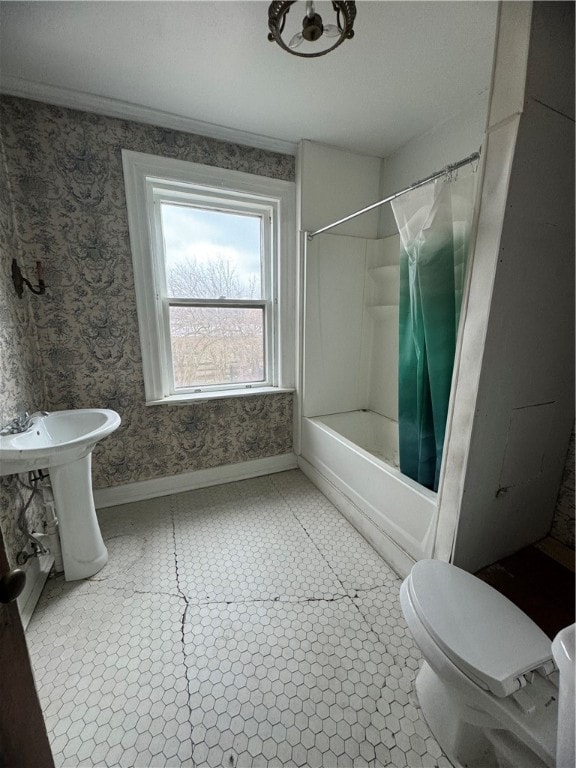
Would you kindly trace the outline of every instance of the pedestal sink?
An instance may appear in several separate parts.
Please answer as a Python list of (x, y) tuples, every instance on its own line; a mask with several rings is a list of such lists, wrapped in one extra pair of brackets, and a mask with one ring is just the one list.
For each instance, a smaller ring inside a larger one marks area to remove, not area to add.
[(108, 554), (101, 535), (94, 507), (91, 476), (91, 456), (96, 443), (119, 427), (121, 419), (115, 411), (106, 409), (78, 409), (54, 412), (36, 417), (28, 430), (21, 433), (0, 436), (0, 475), (9, 475), (40, 469), (48, 469), (51, 481), (59, 527), (65, 576), (66, 580), (75, 580), (89, 577), (98, 572), (107, 562)]

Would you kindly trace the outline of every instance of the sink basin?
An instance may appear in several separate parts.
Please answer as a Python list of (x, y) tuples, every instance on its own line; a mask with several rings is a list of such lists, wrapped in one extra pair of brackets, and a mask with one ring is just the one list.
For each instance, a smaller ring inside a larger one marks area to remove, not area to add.
[(65, 580), (74, 580), (88, 578), (98, 572), (107, 562), (108, 554), (100, 532), (93, 499), (91, 473), (91, 463), (92, 451), (97, 442), (115, 430), (121, 423), (120, 417), (115, 411), (106, 409), (79, 409), (58, 411), (35, 417), (31, 426), (26, 432), (0, 436), (0, 475), (16, 474), (41, 469), (48, 469), (53, 493), (63, 559)]
[(52, 412), (46, 416), (38, 416), (29, 430), (23, 433), (0, 436), (0, 476), (20, 473), (38, 469), (46, 469), (73, 461), (91, 452), (97, 442), (115, 430), (120, 425), (120, 417), (115, 411), (106, 409), (79, 409)]

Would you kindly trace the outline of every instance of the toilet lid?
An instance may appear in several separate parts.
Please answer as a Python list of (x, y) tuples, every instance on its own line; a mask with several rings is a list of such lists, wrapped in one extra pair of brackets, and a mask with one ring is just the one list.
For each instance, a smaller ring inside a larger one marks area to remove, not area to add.
[(543, 666), (552, 659), (551, 641), (530, 618), (505, 597), (480, 579), (453, 565), (436, 560), (425, 560), (415, 563), (410, 575), (409, 586), (414, 607), (420, 619), (436, 642), (455, 665), (481, 685), (499, 696), (506, 696), (526, 684), (521, 675)]

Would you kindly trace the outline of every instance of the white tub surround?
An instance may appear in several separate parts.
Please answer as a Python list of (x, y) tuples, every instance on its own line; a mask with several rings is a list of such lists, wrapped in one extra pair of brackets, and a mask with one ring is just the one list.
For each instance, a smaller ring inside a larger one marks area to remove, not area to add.
[(307, 243), (304, 270), (304, 325), (299, 466), (345, 516), (401, 575), (406, 575), (416, 560), (432, 556), (437, 518), (436, 495), (399, 472), (398, 447), (397, 400), (399, 237), (379, 239), (322, 234)]

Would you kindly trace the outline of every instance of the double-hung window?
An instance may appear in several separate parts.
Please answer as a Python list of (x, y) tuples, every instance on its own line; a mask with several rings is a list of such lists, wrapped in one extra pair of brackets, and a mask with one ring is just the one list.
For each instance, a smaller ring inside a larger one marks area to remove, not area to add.
[(174, 160), (123, 151), (123, 159), (147, 403), (151, 404), (269, 392), (292, 388), (294, 377), (294, 260), (293, 183)]

